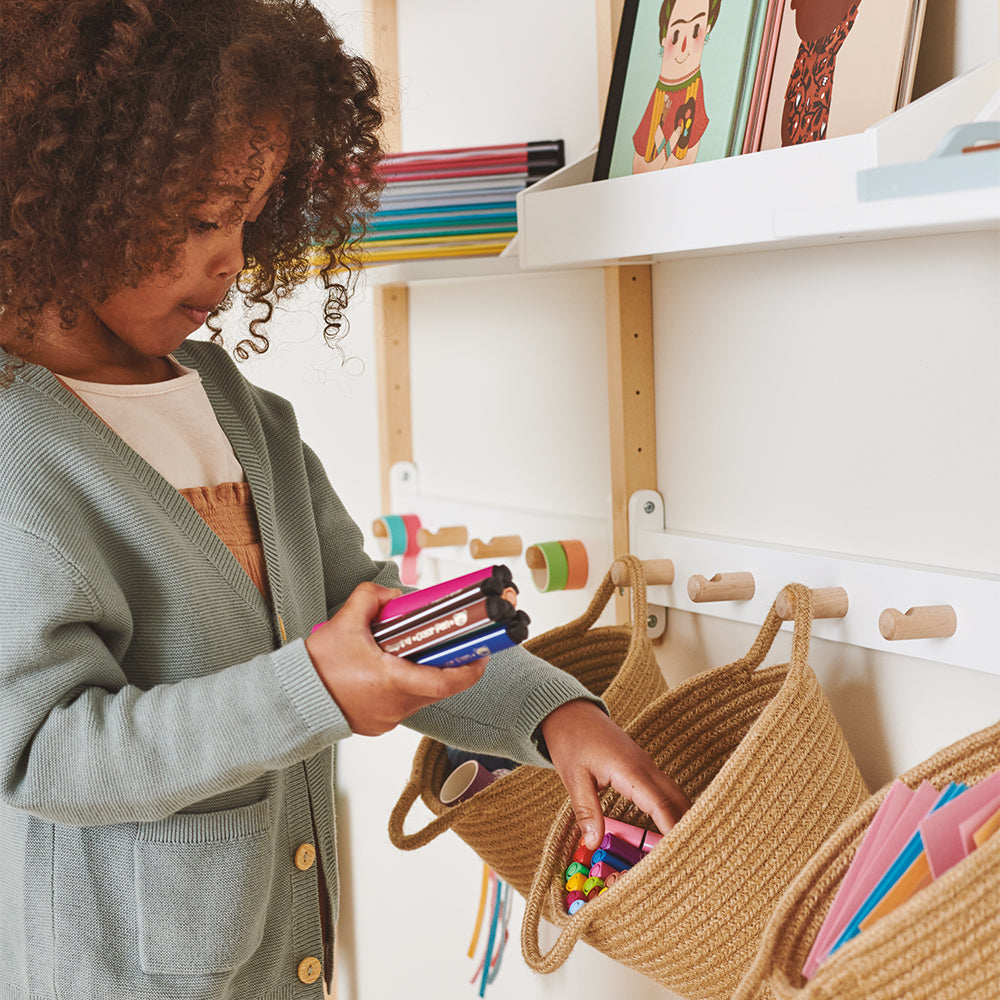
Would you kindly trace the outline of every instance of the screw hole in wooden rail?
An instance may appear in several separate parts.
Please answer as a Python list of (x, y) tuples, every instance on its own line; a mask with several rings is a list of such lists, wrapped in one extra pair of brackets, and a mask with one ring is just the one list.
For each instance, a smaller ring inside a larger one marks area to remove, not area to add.
[(521, 537), (517, 535), (495, 536), (488, 543), (476, 537), (469, 544), (469, 550), (471, 557), (477, 559), (511, 557), (517, 556), (521, 554), (523, 546)]
[[(669, 559), (653, 559), (642, 561), (643, 574), (647, 585), (669, 585), (674, 582), (675, 574), (675, 569), (673, 561)], [(629, 577), (626, 565), (619, 560), (612, 565), (612, 581), (618, 588), (629, 586)]]
[(886, 608), (879, 617), (879, 631), (885, 640), (895, 640), (929, 638), (946, 638), (955, 634), (957, 627), (957, 618), (954, 608), (948, 605), (925, 606), (911, 607), (905, 614), (894, 608)]
[[(813, 617), (817, 619), (842, 618), (847, 615), (849, 607), (849, 598), (846, 590), (842, 587), (812, 588)], [(794, 595), (787, 590), (783, 590), (776, 600), (776, 611), (779, 617), (787, 622), (795, 619), (795, 604)]]
[(741, 601), (753, 599), (755, 591), (755, 581), (751, 572), (727, 572), (715, 574), (711, 579), (697, 573), (689, 578), (687, 586), (689, 598), (696, 603), (723, 601)]
[(417, 544), (421, 549), (426, 548), (459, 545), (465, 545), (468, 540), (468, 532), (465, 526), (450, 526), (442, 528), (436, 532), (432, 532), (426, 529), (420, 529), (417, 534)]

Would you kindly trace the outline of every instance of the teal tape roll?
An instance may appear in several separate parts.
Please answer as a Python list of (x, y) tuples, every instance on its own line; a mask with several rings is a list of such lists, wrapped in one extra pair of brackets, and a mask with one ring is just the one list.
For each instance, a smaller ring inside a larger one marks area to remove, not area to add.
[(385, 555), (390, 556), (403, 555), (407, 549), (407, 529), (402, 517), (398, 515), (390, 514), (381, 517), (377, 520), (384, 528), (384, 535), (380, 537), (381, 547)]

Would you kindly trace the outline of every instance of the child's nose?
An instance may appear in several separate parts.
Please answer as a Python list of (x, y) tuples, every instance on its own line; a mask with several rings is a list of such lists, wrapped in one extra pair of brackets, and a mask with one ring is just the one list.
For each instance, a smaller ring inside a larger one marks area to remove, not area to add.
[(245, 262), (243, 247), (242, 231), (241, 227), (236, 227), (233, 234), (216, 256), (212, 263), (212, 269), (215, 276), (229, 278), (235, 277), (243, 269)]
[(685, 35), (682, 39), (681, 49), (682, 53), (686, 51), (686, 46), (687, 36)]

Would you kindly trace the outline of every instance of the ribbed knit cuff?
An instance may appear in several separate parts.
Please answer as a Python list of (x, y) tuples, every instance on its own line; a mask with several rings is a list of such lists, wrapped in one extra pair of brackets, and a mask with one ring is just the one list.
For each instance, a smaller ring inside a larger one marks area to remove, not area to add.
[(275, 674), (291, 703), (302, 719), (310, 733), (334, 741), (344, 739), (352, 734), (350, 725), (318, 675), (302, 639), (295, 639), (271, 654)]

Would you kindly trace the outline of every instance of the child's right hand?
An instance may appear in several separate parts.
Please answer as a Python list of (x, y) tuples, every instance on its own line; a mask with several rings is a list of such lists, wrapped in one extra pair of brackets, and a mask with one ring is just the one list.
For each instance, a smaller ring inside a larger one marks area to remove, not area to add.
[(476, 683), (484, 674), (488, 657), (461, 666), (445, 668), (418, 664), (383, 652), (372, 637), (371, 623), (385, 604), (401, 592), (371, 583), (361, 583), (336, 615), (313, 632), (304, 642), (314, 666), (327, 689), (337, 703), (355, 734), (373, 736), (388, 732), (401, 721), (427, 705), (460, 692)]

